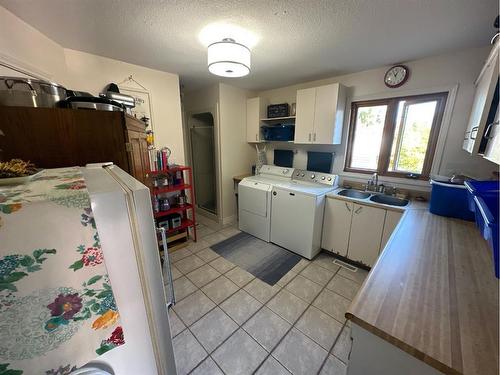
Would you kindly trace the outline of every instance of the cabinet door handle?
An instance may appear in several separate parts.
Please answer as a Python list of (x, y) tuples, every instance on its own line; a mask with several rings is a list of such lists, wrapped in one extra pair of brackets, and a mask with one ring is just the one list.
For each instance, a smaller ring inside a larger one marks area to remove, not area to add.
[(464, 136), (464, 140), (468, 140), (471, 132), (470, 131), (466, 131)]
[(484, 135), (484, 138), (487, 139), (493, 138), (490, 134), (492, 128), (498, 125), (499, 123), (499, 121), (495, 121), (495, 122), (489, 124)]
[(311, 133), (309, 133), (308, 140), (311, 141)]
[(351, 212), (351, 209), (347, 203), (345, 203), (345, 205), (348, 211)]
[[(476, 139), (476, 135), (478, 130), (478, 126), (475, 127), (474, 126), (471, 130), (470, 137), (471, 140), (475, 140)], [(474, 132), (474, 137), (473, 135)]]
[(256, 133), (255, 135), (255, 139), (257, 142), (258, 138), (258, 135)]
[(355, 214), (357, 214), (362, 211), (363, 207), (362, 206), (358, 207), (355, 211)]
[(313, 136), (313, 140), (315, 143), (316, 139), (316, 134), (314, 131)]

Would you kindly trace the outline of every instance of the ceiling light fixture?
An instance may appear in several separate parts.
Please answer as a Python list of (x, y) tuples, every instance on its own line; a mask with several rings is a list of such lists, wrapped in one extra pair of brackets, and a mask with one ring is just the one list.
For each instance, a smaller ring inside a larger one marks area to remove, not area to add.
[(213, 43), (208, 46), (208, 69), (212, 74), (225, 77), (242, 77), (248, 75), (250, 71), (250, 64), (251, 54), (249, 48), (242, 44), (238, 43), (233, 38), (225, 38), (221, 41)]

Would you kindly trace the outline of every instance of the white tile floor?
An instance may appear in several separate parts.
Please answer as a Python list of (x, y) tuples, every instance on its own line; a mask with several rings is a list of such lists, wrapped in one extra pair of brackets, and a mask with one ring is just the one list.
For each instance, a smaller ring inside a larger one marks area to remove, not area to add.
[(235, 227), (229, 227), (219, 230), (213, 226), (200, 225), (198, 229), (199, 241), (171, 254), (172, 265), (177, 303), (170, 312), (171, 327), (178, 374), (305, 374), (321, 374), (338, 375), (345, 374), (351, 345), (350, 328), (344, 317), (345, 312), (367, 274), (363, 269), (353, 272), (334, 265), (332, 256), (322, 253), (311, 262), (303, 259), (274, 286), (270, 286), (210, 250), (209, 246), (240, 232)]

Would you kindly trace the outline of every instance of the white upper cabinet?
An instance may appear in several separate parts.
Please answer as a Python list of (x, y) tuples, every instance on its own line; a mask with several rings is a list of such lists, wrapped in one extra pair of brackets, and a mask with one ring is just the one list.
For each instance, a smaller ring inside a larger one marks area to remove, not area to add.
[(295, 136), (294, 143), (315, 144), (340, 144), (341, 142), (343, 124), (346, 100), (346, 88), (339, 83), (302, 90), (297, 91), (296, 113)]
[(246, 116), (247, 142), (253, 143), (257, 142), (261, 142), (260, 119), (264, 117), (265, 106), (262, 99), (258, 97), (254, 98), (247, 99), (246, 108)]
[(297, 143), (312, 143), (312, 135), (314, 131), (313, 125), (314, 121), (315, 108), (316, 88), (309, 88), (311, 89), (298, 90), (296, 100), (296, 120), (294, 142)]
[(463, 149), (472, 154), (483, 154), (486, 143), (484, 138), (485, 132), (490, 122), (488, 119), (499, 77), (499, 65), (498, 61), (499, 55), (499, 42), (497, 42), (493, 48), (475, 84), (476, 88), (471, 113), (469, 119), (468, 126), (464, 136)]
[(484, 154), (484, 158), (485, 158), (499, 165), (500, 165), (500, 135), (499, 110), (497, 109), (495, 118), (494, 122), (489, 125), (489, 128), (486, 133), (487, 143), (486, 148)]

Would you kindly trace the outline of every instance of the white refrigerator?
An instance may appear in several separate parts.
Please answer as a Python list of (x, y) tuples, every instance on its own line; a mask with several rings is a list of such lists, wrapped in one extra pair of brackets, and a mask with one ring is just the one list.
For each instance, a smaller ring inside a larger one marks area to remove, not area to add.
[[(168, 253), (162, 268), (159, 255), (158, 243), (151, 204), (150, 192), (148, 188), (115, 165), (92, 164), (81, 169), (90, 195), (92, 208), (116, 302), (120, 313), (124, 332), (126, 332), (126, 343), (98, 357), (95, 362), (89, 364), (110, 369), (117, 375), (155, 374), (168, 375), (176, 375), (175, 362), (168, 316), (168, 305), (173, 303), (173, 294)], [(170, 290), (166, 294), (164, 285)]]

